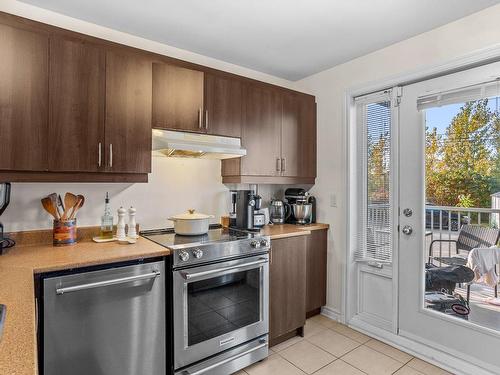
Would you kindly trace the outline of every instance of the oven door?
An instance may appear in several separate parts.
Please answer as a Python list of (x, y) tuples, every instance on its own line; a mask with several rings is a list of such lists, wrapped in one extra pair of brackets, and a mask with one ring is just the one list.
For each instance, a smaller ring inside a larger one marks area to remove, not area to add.
[(180, 270), (173, 270), (174, 366), (176, 370), (208, 357), (246, 342), (268, 333), (268, 299), (269, 277), (268, 253), (262, 255)]

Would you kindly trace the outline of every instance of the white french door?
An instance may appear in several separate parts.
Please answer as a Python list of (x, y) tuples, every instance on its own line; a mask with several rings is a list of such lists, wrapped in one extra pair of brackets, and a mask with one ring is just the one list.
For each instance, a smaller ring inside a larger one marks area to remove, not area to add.
[[(429, 237), (442, 230), (444, 222), (452, 236), (457, 236), (462, 220), (446, 212), (450, 220), (429, 226), (429, 213), (426, 218), (426, 124), (426, 113), (434, 105), (439, 108), (451, 104), (457, 105), (488, 96), (493, 84), (487, 85), (500, 76), (500, 62), (405, 86), (400, 103), (399, 136), (399, 244), (398, 248), (399, 300), (399, 335), (425, 345), (429, 348), (428, 355), (442, 358), (447, 355), (451, 355), (482, 368), (485, 374), (500, 374), (500, 325), (496, 328), (482, 325), (479, 320), (462, 318), (431, 309), (425, 303), (425, 264), (428, 258)], [(471, 373), (468, 368), (459, 368), (456, 373)], [(484, 310), (488, 313), (496, 309), (493, 305), (488, 311)], [(452, 223), (458, 220), (456, 230)], [(471, 314), (481, 310), (471, 310)]]

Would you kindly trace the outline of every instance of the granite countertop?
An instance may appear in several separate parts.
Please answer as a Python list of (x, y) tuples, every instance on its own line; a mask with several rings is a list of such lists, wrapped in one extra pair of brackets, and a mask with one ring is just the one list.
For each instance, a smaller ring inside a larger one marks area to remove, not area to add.
[[(19, 244), (0, 257), (0, 303), (7, 305), (7, 312), (3, 334), (0, 340), (0, 374), (19, 375), (34, 375), (38, 374), (36, 327), (36, 317), (34, 281), (34, 275), (39, 273), (146, 258), (166, 256), (171, 255), (169, 250), (153, 242), (143, 238), (139, 238), (136, 244), (118, 244), (117, 242), (97, 243), (91, 241), (90, 232), (86, 234), (84, 239), (74, 246), (56, 247), (46, 244), (52, 235), (46, 231), (26, 232), (16, 235), (16, 239)], [(269, 235), (274, 239), (296, 236), (308, 235), (314, 230), (328, 229), (329, 225), (317, 223), (308, 225), (295, 225), (289, 224), (265, 226), (261, 231), (262, 234)]]

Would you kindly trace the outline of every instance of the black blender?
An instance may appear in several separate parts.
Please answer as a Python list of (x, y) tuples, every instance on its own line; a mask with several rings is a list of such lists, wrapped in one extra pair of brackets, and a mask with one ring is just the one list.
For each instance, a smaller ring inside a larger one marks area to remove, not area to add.
[[(7, 207), (10, 201), (11, 184), (7, 182), (8, 183), (0, 183), (0, 217)], [(0, 221), (0, 255), (2, 255), (5, 249), (12, 247), (15, 243), (14, 241), (4, 236), (4, 228), (2, 223)]]

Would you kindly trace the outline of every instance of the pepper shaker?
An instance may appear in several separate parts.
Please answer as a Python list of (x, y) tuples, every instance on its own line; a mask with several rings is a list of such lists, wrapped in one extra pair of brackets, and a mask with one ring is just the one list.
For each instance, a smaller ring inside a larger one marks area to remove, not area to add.
[(136, 214), (136, 210), (135, 208), (131, 206), (128, 210), (129, 217), (128, 228), (128, 238), (134, 239), (138, 239), (136, 228), (136, 220), (135, 218)]
[(116, 231), (117, 240), (120, 241), (126, 241), (127, 239), (126, 233), (125, 230), (125, 217), (127, 210), (122, 207), (120, 207), (117, 212), (118, 212), (117, 233)]

